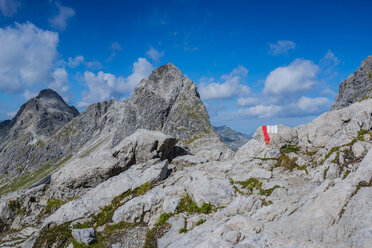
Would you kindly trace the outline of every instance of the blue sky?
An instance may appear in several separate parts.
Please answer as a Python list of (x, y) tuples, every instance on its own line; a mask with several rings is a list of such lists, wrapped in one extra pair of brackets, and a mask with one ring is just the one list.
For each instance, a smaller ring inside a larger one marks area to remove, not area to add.
[(68, 103), (77, 106), (80, 111), (90, 104), (112, 98), (121, 99), (128, 97), (138, 82), (158, 66), (169, 62), (173, 63), (188, 77), (196, 83), (214, 125), (227, 125), (237, 130), (250, 133), (263, 124), (282, 124), (294, 126), (311, 121), (315, 117), (329, 109), (335, 98), (339, 83), (356, 70), (363, 59), (372, 54), (372, 3), (368, 1), (190, 1), (183, 0), (165, 1), (66, 1), (0, 0), (0, 119), (10, 119), (24, 102), (44, 88), (52, 88), (61, 94)]

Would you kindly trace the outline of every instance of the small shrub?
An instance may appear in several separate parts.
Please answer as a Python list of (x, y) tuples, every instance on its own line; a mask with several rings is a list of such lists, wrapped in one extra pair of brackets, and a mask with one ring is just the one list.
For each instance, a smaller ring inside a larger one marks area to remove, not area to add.
[(186, 212), (191, 213), (201, 213), (208, 214), (212, 212), (212, 205), (204, 202), (202, 203), (201, 207), (197, 207), (199, 206), (194, 202), (192, 200), (189, 195), (185, 195), (185, 196), (181, 198), (181, 200), (177, 208), (176, 213)]
[(187, 228), (182, 228), (179, 230), (179, 234), (186, 233), (187, 233), (188, 229), (187, 231)]
[(300, 149), (299, 147), (291, 145), (286, 145), (286, 146), (282, 148), (282, 152), (287, 153), (285, 154), (293, 152), (295, 153), (299, 151)]
[(11, 200), (7, 203), (9, 203), (9, 207), (12, 212), (17, 212), (21, 207), (21, 203), (17, 200)]
[(260, 190), (260, 195), (265, 196), (270, 196), (275, 189), (280, 187), (277, 185), (276, 185), (273, 187), (265, 190), (261, 189)]
[(204, 219), (200, 219), (196, 224), (196, 226), (202, 225), (202, 224), (206, 222), (206, 220)]
[(250, 178), (245, 181), (238, 181), (237, 183), (241, 185), (243, 189), (244, 188), (248, 188), (251, 192), (254, 188), (259, 189), (262, 187), (262, 182), (261, 182), (256, 178)]
[(46, 206), (43, 210), (39, 215), (40, 218), (46, 214), (50, 214), (54, 212), (64, 204), (65, 204), (65, 202), (61, 200), (53, 199), (48, 199), (47, 205)]
[(173, 214), (167, 213), (162, 213), (159, 218), (157, 225), (160, 225), (158, 226), (165, 224), (167, 221), (172, 215)]

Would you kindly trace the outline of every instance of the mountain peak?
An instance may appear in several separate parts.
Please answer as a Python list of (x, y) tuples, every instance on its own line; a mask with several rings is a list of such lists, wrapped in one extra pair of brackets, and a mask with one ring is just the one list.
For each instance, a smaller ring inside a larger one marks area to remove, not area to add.
[(64, 101), (63, 99), (58, 93), (51, 89), (44, 89), (42, 90), (41, 90), (39, 94), (37, 94), (39, 95), (35, 97), (38, 99), (45, 98), (54, 98)]

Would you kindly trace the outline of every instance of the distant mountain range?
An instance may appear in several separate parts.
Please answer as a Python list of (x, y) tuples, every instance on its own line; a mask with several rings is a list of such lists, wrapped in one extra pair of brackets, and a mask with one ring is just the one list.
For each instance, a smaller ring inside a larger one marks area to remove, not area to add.
[(250, 135), (244, 133), (238, 132), (225, 125), (218, 127), (214, 127), (214, 128), (218, 134), (219, 134), (222, 139), (232, 150), (236, 152), (237, 150), (247, 142), (250, 137)]

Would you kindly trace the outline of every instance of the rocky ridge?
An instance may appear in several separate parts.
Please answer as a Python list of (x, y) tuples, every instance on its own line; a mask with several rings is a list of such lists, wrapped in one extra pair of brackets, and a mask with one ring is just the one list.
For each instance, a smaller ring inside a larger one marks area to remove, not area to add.
[[(307, 124), (294, 128), (278, 125), (278, 133), (272, 134), (270, 144), (266, 146), (260, 126), (252, 137), (233, 157), (214, 159), (204, 157), (205, 152), (198, 152), (194, 147), (210, 147), (216, 150), (213, 154), (223, 154), (223, 146), (203, 143), (212, 138), (201, 138), (202, 142), (185, 147), (187, 134), (175, 135), (159, 131), (140, 129), (130, 132), (111, 129), (116, 121), (123, 117), (118, 114), (131, 99), (121, 102), (112, 101), (104, 103), (107, 109), (104, 113), (115, 113), (96, 118), (97, 122), (106, 121), (96, 139), (85, 144), (52, 175), (49, 183), (3, 196), (0, 200), (0, 214), (2, 233), (0, 237), (0, 247), (80, 247), (82, 242), (91, 247), (317, 247), (369, 247), (372, 240), (372, 206), (369, 200), (372, 195), (372, 99), (354, 103), (344, 108), (327, 112)], [(160, 95), (165, 102), (173, 102), (168, 90), (174, 93), (179, 88), (141, 89), (144, 85), (152, 86), (148, 79), (142, 81), (134, 95), (150, 99)], [(94, 105), (84, 113), (91, 113), (95, 108), (104, 109), (103, 105)], [(65, 126), (73, 125), (80, 116)], [(155, 74), (164, 75), (161, 70)], [(162, 120), (168, 119), (164, 113)], [(130, 107), (135, 113), (135, 106)], [(169, 123), (177, 123), (178, 119)]]
[(344, 81), (340, 84), (338, 93), (335, 101), (330, 110), (340, 109), (350, 105), (350, 104), (368, 99), (372, 97), (372, 55), (363, 60), (359, 68)]

